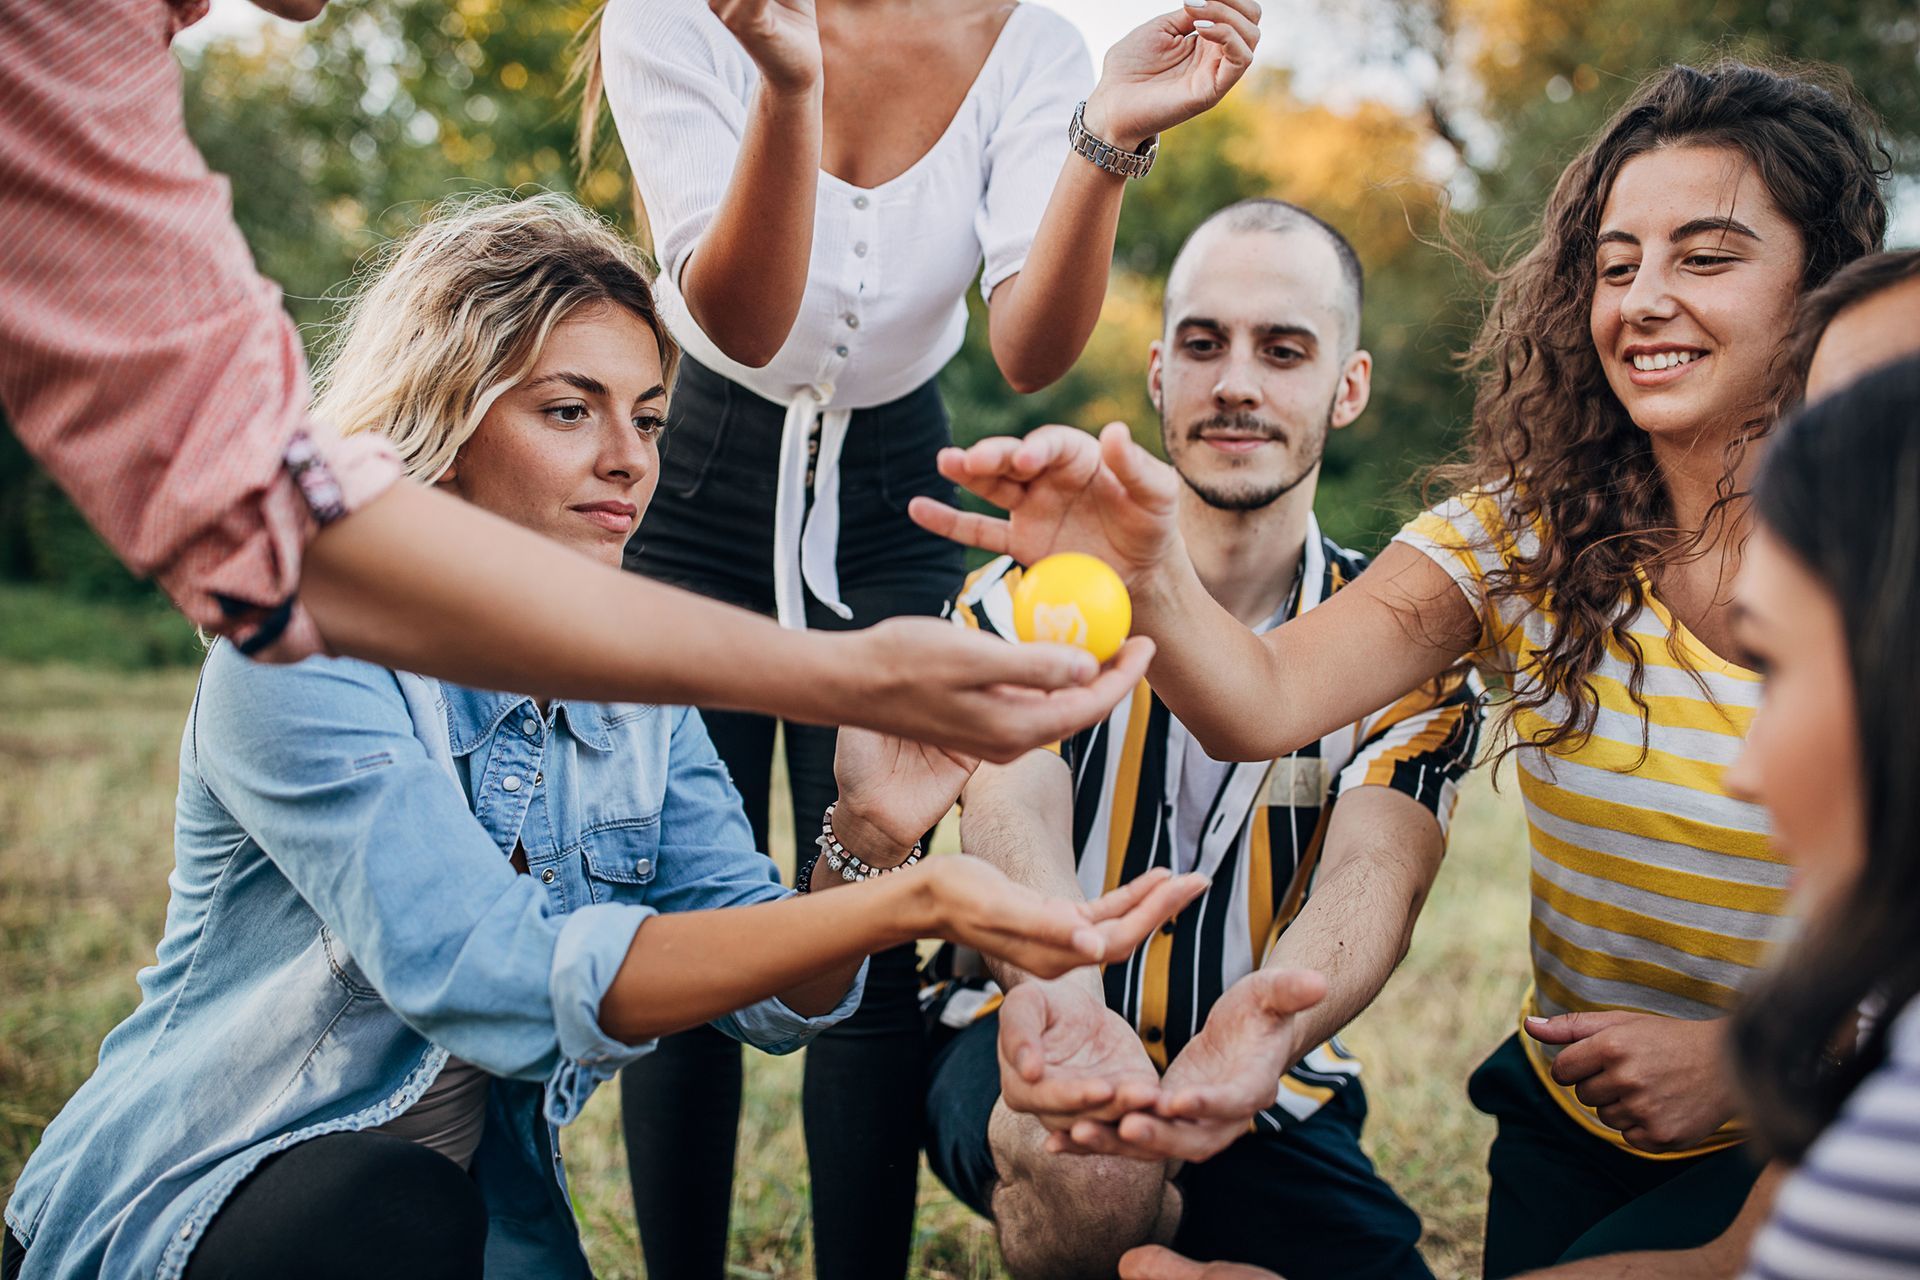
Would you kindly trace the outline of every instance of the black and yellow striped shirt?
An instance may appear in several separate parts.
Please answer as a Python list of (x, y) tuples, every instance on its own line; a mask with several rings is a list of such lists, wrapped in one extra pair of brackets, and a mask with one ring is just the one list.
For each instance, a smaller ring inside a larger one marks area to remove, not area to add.
[[(1480, 727), (1477, 686), (1463, 670), (1277, 760), (1216, 766), (1222, 776), (1202, 820), (1180, 822), (1181, 772), (1191, 739), (1144, 682), (1106, 719), (1060, 745), (1073, 779), (1073, 840), (1081, 886), (1090, 898), (1157, 866), (1208, 873), (1213, 883), (1204, 894), (1127, 958), (1103, 970), (1108, 1004), (1137, 1027), (1150, 1056), (1163, 1070), (1201, 1028), (1213, 1004), (1227, 987), (1259, 967), (1310, 891), (1333, 806), (1341, 794), (1366, 784), (1393, 787), (1431, 808), (1445, 831), (1461, 774), (1471, 765)], [(1359, 1071), (1360, 1064), (1335, 1041), (1314, 1050), (1283, 1079), (1279, 1096), (1256, 1122), (1275, 1130), (1308, 1117)], [(1323, 536), (1312, 526), (1291, 597), (1274, 621), (1302, 614), (1354, 578), (1367, 562)], [(1012, 637), (1011, 593), (1021, 569), (1005, 556), (973, 574), (949, 610), (960, 623)], [(997, 1005), (992, 986), (979, 982), (942, 991), (942, 1019), (956, 1025)], [(1198, 848), (1180, 848), (1180, 831), (1198, 832)]]

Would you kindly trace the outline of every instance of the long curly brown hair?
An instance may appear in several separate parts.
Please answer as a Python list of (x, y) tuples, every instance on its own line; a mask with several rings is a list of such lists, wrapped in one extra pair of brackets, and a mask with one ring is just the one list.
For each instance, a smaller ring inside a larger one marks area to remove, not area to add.
[(1728, 471), (1714, 515), (1701, 530), (1679, 529), (1646, 432), (1637, 427), (1610, 388), (1589, 329), (1601, 210), (1622, 167), (1636, 156), (1681, 143), (1735, 148), (1750, 161), (1777, 207), (1803, 234), (1806, 250), (1801, 289), (1817, 287), (1847, 262), (1880, 248), (1888, 221), (1882, 183), (1891, 165), (1872, 119), (1838, 77), (1814, 69), (1785, 71), (1727, 60), (1701, 69), (1676, 65), (1646, 81), (1562, 174), (1546, 206), (1537, 242), (1509, 266), (1489, 273), (1497, 284), (1494, 302), (1463, 362), (1477, 385), (1471, 440), (1464, 459), (1433, 469), (1428, 492), (1482, 491), (1500, 501), (1511, 530), (1538, 528), (1538, 547), (1488, 577), (1491, 607), (1512, 598), (1550, 610), (1556, 624), (1547, 645), (1536, 654), (1538, 685), (1516, 693), (1508, 712), (1558, 707), (1551, 727), (1529, 735), (1528, 743), (1550, 749), (1578, 747), (1591, 734), (1599, 709), (1588, 680), (1613, 642), (1631, 662), (1630, 691), (1645, 720), (1643, 654), (1627, 627), (1647, 601), (1644, 576), (1702, 546), (1710, 527), (1741, 499), (1733, 483), (1740, 451), (1769, 424), (1753, 421), (1728, 444)]

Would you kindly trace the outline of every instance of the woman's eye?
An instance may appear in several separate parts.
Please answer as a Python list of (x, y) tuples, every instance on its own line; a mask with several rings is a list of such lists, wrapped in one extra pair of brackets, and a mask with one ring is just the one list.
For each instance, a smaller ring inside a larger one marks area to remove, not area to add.
[(642, 416), (634, 419), (634, 426), (644, 438), (654, 438), (660, 435), (667, 427), (667, 419), (657, 416)]
[(581, 405), (562, 405), (553, 407), (547, 410), (548, 414), (564, 424), (575, 425), (585, 420), (588, 414), (587, 406)]
[(1725, 256), (1706, 254), (1689, 255), (1684, 261), (1687, 266), (1697, 268), (1709, 268), (1732, 263), (1735, 259)]
[(1629, 277), (1635, 269), (1637, 264), (1629, 263), (1615, 263), (1601, 267), (1601, 274), (1604, 279), (1611, 281), (1622, 281)]

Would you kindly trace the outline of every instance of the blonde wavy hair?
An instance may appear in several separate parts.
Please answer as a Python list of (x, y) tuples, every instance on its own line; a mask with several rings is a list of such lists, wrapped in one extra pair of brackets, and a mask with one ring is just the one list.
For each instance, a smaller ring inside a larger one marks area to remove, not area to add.
[(617, 230), (564, 195), (549, 193), (520, 198), (497, 192), (445, 202), (408, 235), (392, 243), (360, 275), (360, 283), (343, 301), (315, 370), (313, 414), (346, 435), (376, 431), (392, 440), (410, 477), (430, 484), (444, 474), (494, 402), (533, 371), (553, 326), (586, 307), (614, 304), (646, 323), (658, 342), (664, 383), (671, 387), (680, 352), (657, 313), (647, 261)]

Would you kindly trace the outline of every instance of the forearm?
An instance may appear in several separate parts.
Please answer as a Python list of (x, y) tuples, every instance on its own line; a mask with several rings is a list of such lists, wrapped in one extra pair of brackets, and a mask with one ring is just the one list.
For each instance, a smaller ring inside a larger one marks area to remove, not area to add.
[[(1073, 871), (1071, 785), (1065, 764), (1053, 752), (1033, 751), (1005, 766), (982, 765), (963, 793), (961, 844), (968, 853), (990, 863), (1014, 881), (1045, 896), (1071, 901), (1086, 900)], [(1008, 990), (1033, 976), (1006, 961), (987, 958), (988, 970), (1003, 989)], [(1085, 983), (1099, 992), (1098, 971), (1084, 968), (1060, 980)]]
[(1107, 288), (1126, 179), (1099, 169), (1078, 155), (1068, 155), (1021, 270), (994, 289), (989, 311), (989, 337), (994, 359), (1014, 391), (1025, 394), (1045, 388), (1065, 374), (1080, 356), (1098, 321)]
[(600, 1005), (600, 1023), (609, 1035), (632, 1044), (694, 1026), (778, 994), (803, 1017), (828, 1012), (846, 991), (863, 957), (918, 937), (928, 926), (928, 879), (916, 869), (860, 886), (860, 892), (809, 894), (751, 906), (652, 916), (636, 932), (627, 956)]
[(680, 289), (699, 328), (732, 359), (755, 368), (769, 363), (787, 339), (802, 303), (810, 260), (822, 139), (821, 88), (818, 83), (804, 90), (776, 91), (763, 81), (755, 93), (734, 169), (724, 197), (682, 271)]
[(1302, 1053), (1326, 1041), (1350, 1023), (1376, 997), (1408, 949), (1415, 924), (1441, 860), (1442, 844), (1437, 822), (1415, 800), (1380, 787), (1361, 787), (1340, 799), (1326, 841), (1325, 861), (1305, 906), (1279, 938), (1264, 967), (1276, 969), (1307, 969), (1320, 973), (1327, 981), (1327, 996), (1315, 1006), (1294, 1016), (1295, 1046)]
[(784, 632), (768, 619), (596, 563), (452, 497), (416, 485), (400, 483), (366, 507), (320, 531), (307, 550), (301, 592), (329, 645), (339, 653), (476, 687), (546, 696), (748, 709), (827, 723), (849, 693), (818, 634)]

